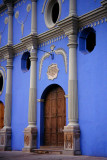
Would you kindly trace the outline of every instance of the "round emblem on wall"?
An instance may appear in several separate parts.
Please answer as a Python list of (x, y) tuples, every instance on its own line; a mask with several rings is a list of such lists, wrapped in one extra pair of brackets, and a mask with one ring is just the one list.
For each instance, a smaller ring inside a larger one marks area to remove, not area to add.
[(56, 78), (57, 78), (59, 69), (58, 68), (57, 64), (51, 64), (48, 68), (47, 74), (48, 78), (48, 79), (52, 80)]

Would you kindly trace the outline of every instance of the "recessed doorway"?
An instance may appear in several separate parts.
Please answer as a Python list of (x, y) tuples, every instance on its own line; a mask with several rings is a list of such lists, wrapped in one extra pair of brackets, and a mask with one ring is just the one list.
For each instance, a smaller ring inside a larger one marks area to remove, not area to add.
[(42, 107), (43, 111), (42, 110), (43, 115), (42, 122), (41, 120), (42, 129), (41, 138), (43, 141), (42, 145), (45, 146), (64, 146), (64, 134), (63, 130), (65, 125), (66, 125), (66, 107), (65, 94), (63, 89), (58, 85), (52, 85), (48, 90), (45, 96), (44, 102), (44, 106)]

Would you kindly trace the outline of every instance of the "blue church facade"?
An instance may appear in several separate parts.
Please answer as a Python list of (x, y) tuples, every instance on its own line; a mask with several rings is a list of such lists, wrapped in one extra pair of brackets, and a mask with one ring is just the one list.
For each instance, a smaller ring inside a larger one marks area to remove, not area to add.
[(42, 146), (57, 146), (63, 148), (63, 153), (67, 154), (80, 155), (100, 156), (107, 157), (107, 116), (107, 104), (106, 100), (107, 90), (107, 61), (106, 63), (107, 55), (106, 56), (107, 48), (107, 0), (86, 0), (54, 0), (56, 1), (48, 0), (10, 0), (12, 1), (5, 0), (0, 2), (0, 106), (4, 106), (4, 119), (0, 119), (2, 121), (4, 121), (4, 126), (0, 126), (0, 150), (15, 150), (32, 151), (37, 148), (38, 149)]

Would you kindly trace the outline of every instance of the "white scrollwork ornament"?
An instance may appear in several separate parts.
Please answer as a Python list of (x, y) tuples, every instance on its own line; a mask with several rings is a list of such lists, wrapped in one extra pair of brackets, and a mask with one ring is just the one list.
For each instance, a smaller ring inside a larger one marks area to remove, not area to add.
[(18, 10), (15, 14), (15, 15), (16, 20), (19, 16), (19, 12)]
[(28, 4), (27, 7), (27, 12), (30, 12), (31, 8), (31, 4)]
[(21, 30), (22, 36), (23, 38), (24, 29), (24, 25), (27, 20), (28, 15), (31, 9), (31, 4), (28, 4), (26, 10), (27, 10), (27, 14), (24, 20), (23, 21), (19, 21), (18, 19), (19, 17), (19, 11), (16, 11), (15, 15), (15, 19), (16, 18), (18, 23), (21, 24)]
[(55, 50), (54, 51), (55, 45), (53, 45), (49, 48), (51, 48), (51, 52), (48, 52), (43, 55), (40, 61), (39, 68), (39, 80), (41, 77), (42, 66), (45, 59), (53, 55), (52, 53), (55, 52), (56, 55), (62, 55), (63, 57), (64, 62), (65, 66), (65, 71), (67, 74), (67, 55), (64, 49), (60, 48), (59, 48)]
[(8, 17), (6, 17), (4, 21), (4, 25), (5, 24), (3, 29), (0, 33), (0, 43), (1, 45), (2, 35), (5, 30), (5, 28), (8, 23)]
[(8, 22), (8, 17), (6, 17), (4, 23), (7, 24)]

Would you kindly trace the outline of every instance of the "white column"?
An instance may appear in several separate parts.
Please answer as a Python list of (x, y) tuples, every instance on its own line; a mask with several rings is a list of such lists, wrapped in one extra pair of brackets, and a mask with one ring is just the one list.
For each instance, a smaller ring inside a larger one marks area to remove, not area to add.
[(36, 34), (37, 32), (37, 8), (36, 7), (37, 3), (36, 5), (37, 0), (32, 0), (32, 14), (31, 27), (31, 34)]
[(31, 56), (30, 58), (31, 62), (31, 66), (30, 79), (30, 84), (29, 99), (29, 115), (28, 120), (29, 126), (27, 127), (36, 127), (36, 104), (37, 106), (36, 98), (37, 100), (36, 95), (36, 59), (37, 61), (36, 53), (36, 49), (32, 48), (31, 52)]
[(77, 35), (69, 35), (68, 37), (69, 41), (68, 45), (69, 49), (69, 74), (68, 89), (68, 116), (69, 124), (67, 125), (77, 125), (78, 123), (78, 103), (77, 88), (77, 63), (76, 56), (77, 40)]
[(13, 43), (13, 8), (11, 3), (9, 3), (7, 4), (8, 10), (9, 21), (8, 24), (8, 45), (12, 45)]
[(76, 9), (76, 0), (69, 0), (69, 16), (77, 16)]
[(7, 59), (7, 66), (6, 64), (7, 70), (7, 77), (6, 90), (5, 105), (4, 121), (4, 128), (10, 128), (11, 126), (11, 113), (12, 99), (12, 75), (13, 61), (12, 59)]

